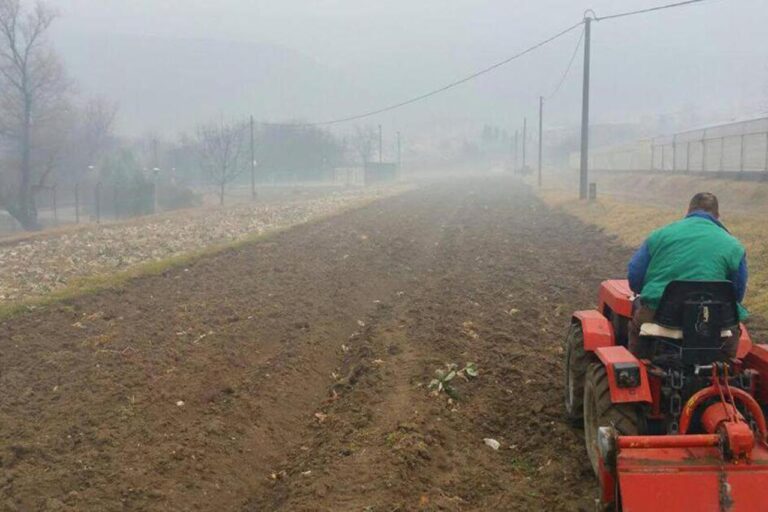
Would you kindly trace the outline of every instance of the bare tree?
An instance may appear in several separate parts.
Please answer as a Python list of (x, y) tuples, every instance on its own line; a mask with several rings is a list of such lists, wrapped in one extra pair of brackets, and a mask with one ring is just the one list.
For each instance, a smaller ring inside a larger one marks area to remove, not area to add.
[(87, 165), (91, 165), (95, 163), (107, 148), (113, 135), (113, 130), (117, 112), (117, 106), (113, 103), (98, 98), (89, 100), (82, 108), (80, 115), (80, 144), (82, 145)]
[(350, 139), (350, 143), (360, 159), (361, 164), (364, 166), (368, 163), (373, 155), (376, 143), (378, 139), (378, 133), (374, 127), (370, 126), (357, 126), (354, 133)]
[(242, 124), (229, 125), (223, 122), (219, 124), (211, 124), (198, 127), (197, 132), (196, 143), (203, 170), (208, 177), (209, 181), (218, 188), (220, 204), (224, 204), (226, 187), (244, 171), (246, 158), (245, 149), (246, 126)]
[(6, 170), (0, 185), (0, 204), (27, 229), (38, 228), (37, 210), (35, 204), (35, 191), (44, 187), (55, 166), (55, 150), (41, 150), (42, 142), (52, 140), (52, 126), (59, 124), (68, 111), (66, 96), (68, 85), (61, 63), (54, 52), (45, 42), (45, 35), (55, 18), (55, 13), (40, 1), (27, 10), (22, 7), (20, 0), (0, 0), (0, 134), (8, 154), (5, 164)]

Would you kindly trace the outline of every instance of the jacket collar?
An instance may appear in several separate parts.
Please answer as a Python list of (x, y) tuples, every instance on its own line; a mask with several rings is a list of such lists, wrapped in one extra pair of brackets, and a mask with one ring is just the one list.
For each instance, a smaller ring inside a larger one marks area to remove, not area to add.
[(723, 229), (728, 231), (726, 227), (717, 219), (709, 213), (703, 210), (696, 210), (686, 215), (686, 218), (696, 217), (697, 218), (702, 218), (710, 221), (714, 223)]

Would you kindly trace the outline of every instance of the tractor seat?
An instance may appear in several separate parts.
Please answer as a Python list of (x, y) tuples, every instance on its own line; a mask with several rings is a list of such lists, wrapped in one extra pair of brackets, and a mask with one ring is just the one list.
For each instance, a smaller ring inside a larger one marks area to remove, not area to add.
[(667, 285), (655, 314), (653, 322), (641, 326), (641, 335), (651, 336), (679, 341), (680, 356), (683, 364), (709, 364), (724, 357), (723, 351), (724, 339), (733, 335), (732, 329), (739, 324), (739, 320), (734, 285), (729, 281), (673, 281)]
[[(657, 337), (675, 340), (683, 340), (684, 336), (684, 332), (683, 329), (678, 329), (666, 327), (655, 323), (645, 323), (641, 325), (640, 336), (645, 337)], [(733, 332), (729, 329), (721, 330), (721, 338), (729, 338), (733, 336)]]

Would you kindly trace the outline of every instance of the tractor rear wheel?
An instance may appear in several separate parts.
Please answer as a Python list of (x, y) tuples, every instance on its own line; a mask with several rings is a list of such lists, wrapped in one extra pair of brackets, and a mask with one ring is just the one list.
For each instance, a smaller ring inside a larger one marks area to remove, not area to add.
[(609, 384), (606, 370), (602, 363), (597, 362), (590, 365), (587, 371), (583, 397), (584, 430), (586, 449), (595, 474), (598, 475), (598, 462), (599, 458), (598, 441), (598, 428), (605, 426), (610, 426), (616, 429), (620, 435), (641, 435), (645, 430), (638, 406), (624, 403), (615, 404), (611, 401)]
[(582, 426), (583, 416), (584, 383), (587, 370), (594, 357), (584, 349), (584, 336), (580, 323), (573, 323), (566, 338), (564, 350), (565, 354), (565, 372), (564, 401), (567, 420), (574, 426)]

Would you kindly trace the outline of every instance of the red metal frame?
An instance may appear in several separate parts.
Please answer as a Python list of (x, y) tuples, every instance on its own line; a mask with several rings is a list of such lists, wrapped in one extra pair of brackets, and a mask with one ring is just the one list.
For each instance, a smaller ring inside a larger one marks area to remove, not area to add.
[[(754, 372), (753, 389), (746, 391), (728, 386), (728, 374), (720, 379), (713, 368), (713, 384), (694, 394), (685, 405), (681, 414), (679, 435), (618, 436), (615, 443), (615, 458), (609, 461), (600, 460), (598, 470), (603, 504), (621, 500), (617, 507), (627, 512), (654, 512), (662, 507), (666, 511), (703, 510), (738, 512), (768, 510), (768, 427), (760, 405), (768, 405), (768, 345), (753, 344), (747, 329), (743, 324), (736, 359), (731, 367), (736, 371)], [(661, 379), (648, 371), (648, 362), (638, 360), (624, 346), (618, 345), (612, 323), (607, 317), (609, 310), (620, 317), (632, 318), (634, 296), (626, 280), (607, 280), (600, 286), (598, 310), (581, 311), (574, 314), (573, 321), (581, 324), (584, 334), (584, 349), (595, 354), (606, 368), (609, 381), (611, 401), (615, 403), (650, 403), (648, 418), (663, 418), (661, 410)], [(635, 388), (618, 388), (613, 367), (617, 363), (637, 363), (641, 373), (641, 385)], [(688, 434), (694, 412), (698, 407), (703, 407), (701, 425), (706, 434)], [(741, 403), (754, 419), (760, 434), (755, 435), (733, 404)], [(711, 404), (712, 397), (719, 397), (720, 401)], [(614, 494), (620, 488), (620, 498)]]
[(758, 372), (757, 387), (755, 397), (759, 403), (764, 405), (768, 404), (768, 345), (762, 344), (753, 344), (750, 353), (744, 359), (745, 366)]
[(768, 449), (763, 445), (758, 445), (752, 450), (750, 462), (724, 462), (720, 449), (711, 445), (719, 435), (686, 436), (649, 436), (662, 443), (668, 438), (679, 439), (687, 444), (699, 437), (703, 445), (687, 447), (653, 448), (624, 448), (618, 453), (616, 464), (622, 505), (625, 512), (680, 512), (684, 511), (741, 512), (753, 512), (766, 510), (766, 490), (768, 486)]
[(584, 349), (588, 352), (592, 352), (601, 347), (610, 347), (616, 344), (613, 328), (609, 320), (598, 311), (593, 310), (574, 312), (573, 320), (581, 324), (584, 340)]
[(607, 305), (614, 313), (620, 316), (631, 319), (633, 310), (633, 302), (635, 295), (631, 290), (627, 280), (607, 280), (602, 283), (599, 292), (599, 311), (604, 312)]
[[(606, 368), (609, 384), (611, 400), (614, 403), (634, 403), (639, 402), (648, 403), (652, 403), (652, 396), (646, 366), (623, 346), (611, 346), (609, 347), (601, 347), (595, 350), (595, 353)], [(640, 386), (633, 388), (623, 388), (619, 387), (616, 381), (614, 365), (617, 363), (634, 363), (638, 366), (640, 373)]]
[[(714, 386), (710, 386), (699, 391), (692, 396), (685, 405), (681, 414), (679, 430), (681, 434), (687, 434), (693, 414), (700, 404), (710, 398), (720, 396), (720, 391)], [(729, 388), (729, 394), (744, 405), (753, 417), (761, 434), (764, 442), (768, 437), (768, 429), (764, 415), (759, 405), (751, 395), (741, 389), (737, 388)]]

